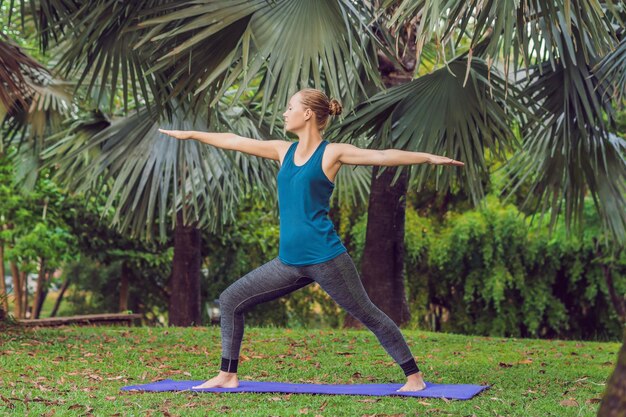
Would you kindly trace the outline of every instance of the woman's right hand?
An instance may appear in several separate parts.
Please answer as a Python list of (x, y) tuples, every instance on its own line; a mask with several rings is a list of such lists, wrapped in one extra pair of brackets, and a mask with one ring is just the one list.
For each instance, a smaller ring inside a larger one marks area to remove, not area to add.
[(166, 134), (180, 140), (192, 139), (192, 131), (170, 130), (166, 130), (159, 128), (158, 130), (162, 133)]

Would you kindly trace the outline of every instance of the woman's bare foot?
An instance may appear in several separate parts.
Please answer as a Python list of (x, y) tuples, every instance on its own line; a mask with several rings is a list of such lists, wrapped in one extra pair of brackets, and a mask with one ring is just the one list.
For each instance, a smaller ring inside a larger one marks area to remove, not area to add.
[(239, 384), (238, 385), (238, 380), (237, 373), (231, 373), (220, 371), (220, 373), (215, 377), (207, 381), (200, 385), (195, 386), (191, 387), (194, 389), (217, 388), (237, 388)]
[(422, 390), (426, 388), (426, 384), (423, 380), (423, 375), (421, 371), (417, 373), (409, 375), (407, 378), (407, 382), (404, 386), (396, 391), (418, 391)]

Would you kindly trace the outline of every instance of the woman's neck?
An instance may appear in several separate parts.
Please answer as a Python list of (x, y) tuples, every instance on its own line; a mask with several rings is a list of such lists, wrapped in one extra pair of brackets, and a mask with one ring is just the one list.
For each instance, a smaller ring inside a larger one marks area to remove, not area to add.
[(323, 139), (318, 129), (314, 127), (310, 127), (300, 132), (296, 132), (299, 139), (300, 144), (297, 146), (302, 150), (308, 151), (315, 149)]

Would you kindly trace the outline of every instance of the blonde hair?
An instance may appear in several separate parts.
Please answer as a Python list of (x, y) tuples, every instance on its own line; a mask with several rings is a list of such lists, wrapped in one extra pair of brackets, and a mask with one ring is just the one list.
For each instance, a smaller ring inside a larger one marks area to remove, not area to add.
[(342, 113), (342, 105), (337, 99), (329, 99), (327, 95), (322, 91), (314, 88), (306, 88), (298, 91), (302, 105), (306, 108), (310, 108), (316, 115), (317, 126), (320, 131), (325, 130), (330, 120), (328, 116), (331, 115), (338, 115)]

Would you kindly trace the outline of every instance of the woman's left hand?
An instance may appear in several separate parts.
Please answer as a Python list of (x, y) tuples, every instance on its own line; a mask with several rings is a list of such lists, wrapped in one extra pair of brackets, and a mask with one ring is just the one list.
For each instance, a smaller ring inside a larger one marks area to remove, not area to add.
[(463, 162), (452, 159), (452, 158), (434, 155), (433, 155), (429, 163), (435, 165), (447, 165), (458, 166), (462, 166), (466, 165)]

